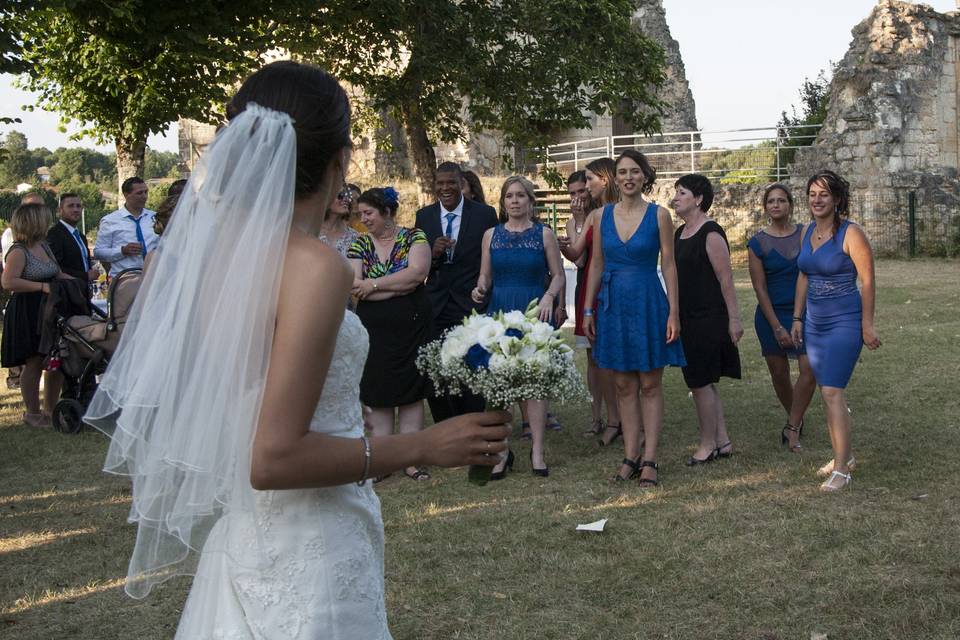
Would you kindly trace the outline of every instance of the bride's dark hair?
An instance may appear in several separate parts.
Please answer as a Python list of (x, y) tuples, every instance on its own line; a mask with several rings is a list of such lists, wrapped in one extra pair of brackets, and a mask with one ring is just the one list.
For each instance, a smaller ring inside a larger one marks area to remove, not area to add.
[(244, 110), (249, 102), (253, 102), (263, 107), (286, 113), (291, 116), (297, 139), (296, 176), (295, 195), (299, 198), (317, 192), (330, 161), (345, 147), (350, 147), (350, 106), (346, 93), (335, 78), (319, 68), (291, 61), (278, 61), (265, 66), (247, 78), (227, 107), (227, 118), (232, 119)]

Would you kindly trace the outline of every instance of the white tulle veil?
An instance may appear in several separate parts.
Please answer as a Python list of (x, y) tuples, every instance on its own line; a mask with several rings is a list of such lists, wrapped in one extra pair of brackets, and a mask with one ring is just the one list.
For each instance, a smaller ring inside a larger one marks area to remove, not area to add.
[(129, 519), (138, 525), (136, 544), (129, 564), (126, 592), (135, 598), (145, 597), (154, 585), (177, 575), (192, 574), (211, 529), (226, 512), (255, 511), (254, 493), (250, 484), (250, 448), (261, 404), (274, 329), (279, 284), (293, 215), (296, 154), (296, 137), (290, 116), (251, 103), (220, 132), (204, 154), (184, 190), (139, 293), (118, 348), (84, 419), (112, 437), (104, 470), (132, 477), (132, 504)]

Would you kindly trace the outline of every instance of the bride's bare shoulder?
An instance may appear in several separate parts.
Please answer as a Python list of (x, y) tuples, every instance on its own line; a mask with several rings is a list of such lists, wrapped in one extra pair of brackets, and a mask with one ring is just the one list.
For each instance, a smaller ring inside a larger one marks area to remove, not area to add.
[(353, 281), (353, 271), (349, 264), (337, 251), (318, 239), (304, 234), (294, 233), (290, 236), (285, 259), (284, 276), (284, 285), (295, 284), (296, 288), (311, 288), (315, 291), (332, 287), (349, 289)]

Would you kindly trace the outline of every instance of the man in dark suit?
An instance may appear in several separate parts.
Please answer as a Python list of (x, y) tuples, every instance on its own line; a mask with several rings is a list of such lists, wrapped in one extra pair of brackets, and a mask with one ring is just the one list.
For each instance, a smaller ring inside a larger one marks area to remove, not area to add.
[[(421, 209), (416, 213), (416, 227), (424, 232), (432, 249), (432, 263), (426, 286), (433, 310), (433, 332), (430, 340), (436, 339), (447, 329), (458, 324), (478, 306), (471, 298), (471, 292), (478, 280), (481, 260), (482, 240), (485, 231), (497, 225), (497, 215), (492, 207), (464, 198), (461, 192), (461, 168), (454, 162), (444, 162), (437, 167), (435, 174), (435, 186), (438, 202)], [(462, 396), (428, 396), (431, 413), (435, 422), (466, 413), (484, 410), (484, 400), (478, 396), (466, 393)]]
[[(99, 277), (99, 270), (92, 262), (89, 246), (85, 237), (77, 227), (82, 215), (83, 207), (79, 196), (72, 193), (66, 193), (61, 196), (58, 211), (59, 220), (47, 232), (47, 241), (62, 271), (86, 284)], [(89, 293), (89, 285), (85, 289)]]

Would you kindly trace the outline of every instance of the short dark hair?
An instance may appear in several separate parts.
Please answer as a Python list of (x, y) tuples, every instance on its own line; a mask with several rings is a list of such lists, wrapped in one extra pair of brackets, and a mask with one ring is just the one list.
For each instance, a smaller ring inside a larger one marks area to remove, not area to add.
[(833, 197), (837, 199), (837, 203), (833, 218), (834, 237), (835, 237), (841, 223), (841, 217), (846, 217), (849, 213), (849, 193), (850, 187), (849, 182), (833, 171), (824, 169), (816, 173), (808, 179), (806, 189), (807, 194), (809, 194), (810, 187), (818, 182), (822, 182), (827, 188)]
[(566, 183), (568, 186), (576, 182), (582, 182), (586, 183), (586, 176), (584, 170), (575, 171), (568, 176)]
[(288, 60), (274, 62), (265, 66), (246, 79), (227, 107), (227, 116), (231, 120), (244, 111), (251, 102), (266, 108), (286, 113), (292, 118), (296, 139), (296, 163), (295, 196), (301, 197), (313, 194), (320, 188), (326, 169), (341, 150), (351, 146), (350, 133), (350, 105), (346, 93), (334, 77), (317, 67)]
[(445, 161), (438, 165), (434, 173), (455, 173), (459, 178), (463, 178), (463, 172), (459, 164), (454, 162), (449, 161)]
[(615, 165), (619, 165), (620, 161), (626, 158), (630, 159), (637, 163), (641, 169), (645, 177), (645, 181), (641, 188), (641, 193), (646, 194), (651, 192), (656, 180), (656, 171), (649, 162), (644, 154), (633, 149), (627, 149), (618, 156), (615, 161)]
[(142, 178), (135, 176), (129, 178), (125, 179), (121, 185), (121, 190), (123, 194), (127, 194), (131, 192), (136, 184), (145, 184), (145, 182)]
[(371, 188), (361, 194), (358, 199), (358, 203), (366, 204), (376, 209), (381, 215), (394, 218), (397, 212), (399, 203), (388, 199), (384, 188)]
[(59, 195), (58, 204), (62, 204), (66, 200), (72, 198), (83, 199), (76, 193), (71, 192), (67, 192)]
[(675, 183), (674, 187), (682, 187), (690, 191), (697, 197), (703, 197), (699, 207), (701, 211), (706, 212), (710, 209), (713, 201), (714, 195), (712, 184), (708, 178), (700, 174), (687, 174), (678, 179)]

